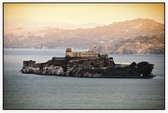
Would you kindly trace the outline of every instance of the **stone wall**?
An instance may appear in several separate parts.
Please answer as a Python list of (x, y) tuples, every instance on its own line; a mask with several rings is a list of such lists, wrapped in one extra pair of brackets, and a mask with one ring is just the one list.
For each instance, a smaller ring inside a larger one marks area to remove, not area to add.
[(28, 60), (30, 61), (23, 61), (23, 66), (25, 67), (29, 66), (34, 67), (36, 63), (36, 61)]

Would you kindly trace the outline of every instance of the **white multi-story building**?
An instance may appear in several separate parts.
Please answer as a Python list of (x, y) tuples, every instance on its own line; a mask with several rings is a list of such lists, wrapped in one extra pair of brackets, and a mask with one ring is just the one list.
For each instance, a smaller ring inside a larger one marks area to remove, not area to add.
[(67, 48), (66, 51), (66, 56), (75, 57), (98, 57), (98, 54), (97, 53), (93, 51), (81, 52), (72, 52), (72, 48)]

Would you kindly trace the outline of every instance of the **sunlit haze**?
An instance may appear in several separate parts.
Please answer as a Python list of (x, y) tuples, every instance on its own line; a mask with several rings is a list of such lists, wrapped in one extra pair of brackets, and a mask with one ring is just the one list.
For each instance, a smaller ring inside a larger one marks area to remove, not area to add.
[(149, 18), (161, 23), (164, 23), (164, 4), (111, 4), (15, 4), (5, 3), (4, 6), (4, 24), (5, 29), (15, 27), (27, 28), (30, 27), (42, 27), (40, 28), (47, 27), (66, 27), (70, 28), (74, 25), (78, 25), (79, 27), (83, 27), (83, 26), (87, 27), (87, 25), (95, 26), (100, 25), (106, 25), (114, 23), (112, 22), (117, 22), (134, 19), (139, 18)]

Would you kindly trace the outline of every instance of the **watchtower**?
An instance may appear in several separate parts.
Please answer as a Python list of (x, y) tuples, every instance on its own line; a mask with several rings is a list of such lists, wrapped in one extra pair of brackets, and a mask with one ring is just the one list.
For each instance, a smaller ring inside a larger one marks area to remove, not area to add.
[(66, 56), (74, 57), (73, 56), (72, 48), (66, 48)]

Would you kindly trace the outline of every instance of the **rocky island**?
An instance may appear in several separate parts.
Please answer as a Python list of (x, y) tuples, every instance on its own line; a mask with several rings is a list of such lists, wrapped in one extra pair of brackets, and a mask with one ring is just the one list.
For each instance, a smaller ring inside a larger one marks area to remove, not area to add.
[(67, 48), (66, 51), (66, 56), (64, 57), (54, 57), (50, 60), (44, 63), (36, 63), (36, 61), (28, 60), (30, 61), (23, 61), (23, 66), (21, 70), (22, 73), (30, 74), (47, 75), (66, 76), (77, 77), (81, 77), (100, 78), (152, 78), (155, 76), (151, 73), (154, 67), (154, 65), (144, 61), (137, 63), (133, 62), (130, 64), (116, 64), (111, 56), (109, 58), (107, 54), (102, 55), (93, 51), (83, 52), (72, 52), (72, 48)]

